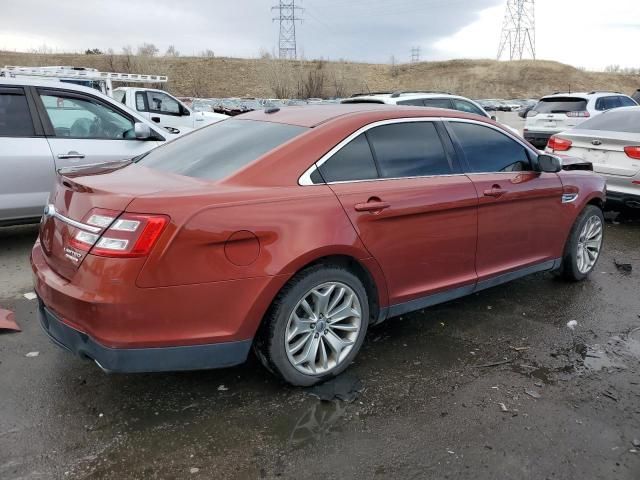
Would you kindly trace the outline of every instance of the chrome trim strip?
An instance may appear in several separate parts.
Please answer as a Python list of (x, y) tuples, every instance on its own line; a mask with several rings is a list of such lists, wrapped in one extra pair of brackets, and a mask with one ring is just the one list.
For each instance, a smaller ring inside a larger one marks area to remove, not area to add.
[(54, 204), (49, 204), (45, 207), (44, 214), (45, 217), (52, 217), (56, 218), (65, 223), (81, 230), (96, 234), (101, 232), (103, 230), (100, 228), (85, 224), (81, 222), (76, 221), (70, 218), (63, 215), (56, 210)]
[(316, 170), (347, 144), (361, 134), (375, 127), (391, 124), (401, 123), (424, 122), (451, 122), (470, 123), (491, 128), (507, 136), (518, 143), (531, 153), (536, 156), (540, 154), (511, 132), (486, 122), (476, 120), (451, 117), (407, 117), (377, 121), (362, 127), (344, 139), (318, 160), (299, 177), (298, 182), (299, 186), (325, 185), (349, 183), (356, 183), (387, 180), (394, 180), (412, 178), (426, 178), (446, 176), (455, 176), (469, 174), (493, 174), (500, 173), (511, 174), (514, 172), (471, 172), (456, 174), (435, 175), (410, 177), (382, 178), (329, 182), (321, 184), (314, 184), (311, 179), (311, 174)]
[(578, 193), (572, 193), (570, 194), (563, 194), (562, 197), (562, 203), (571, 203), (577, 200), (577, 199), (579, 195)]

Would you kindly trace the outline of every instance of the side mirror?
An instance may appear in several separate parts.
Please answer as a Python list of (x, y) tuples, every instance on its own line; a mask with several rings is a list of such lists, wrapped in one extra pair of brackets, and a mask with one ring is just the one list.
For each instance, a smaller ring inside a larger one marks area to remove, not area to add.
[(491, 115), (491, 120), (496, 121), (497, 121), (497, 119), (496, 115)]
[(545, 154), (540, 154), (538, 157), (538, 162), (539, 170), (543, 172), (556, 173), (562, 170), (562, 160), (558, 157), (553, 155)]
[(150, 127), (146, 123), (137, 122), (134, 126), (135, 138), (139, 140), (149, 140), (152, 136), (152, 132)]
[(184, 105), (180, 105), (181, 115), (184, 116), (190, 116), (190, 112)]
[(527, 107), (523, 109), (522, 109), (518, 112), (518, 116), (521, 118), (525, 118), (530, 110), (532, 110), (533, 107)]

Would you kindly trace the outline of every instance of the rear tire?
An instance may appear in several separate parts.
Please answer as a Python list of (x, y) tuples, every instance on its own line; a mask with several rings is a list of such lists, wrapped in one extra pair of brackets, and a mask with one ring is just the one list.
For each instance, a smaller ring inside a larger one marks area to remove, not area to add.
[(604, 225), (604, 217), (601, 209), (594, 205), (587, 205), (575, 221), (570, 233), (566, 244), (561, 267), (559, 271), (560, 276), (566, 280), (571, 281), (579, 281), (583, 280), (593, 271), (600, 256), (603, 243)]
[(365, 337), (369, 321), (369, 300), (362, 281), (350, 271), (341, 266), (319, 264), (306, 269), (295, 275), (281, 291), (273, 302), (258, 333), (254, 347), (258, 357), (267, 369), (287, 382), (296, 386), (310, 386), (336, 376), (346, 369), (358, 353)]

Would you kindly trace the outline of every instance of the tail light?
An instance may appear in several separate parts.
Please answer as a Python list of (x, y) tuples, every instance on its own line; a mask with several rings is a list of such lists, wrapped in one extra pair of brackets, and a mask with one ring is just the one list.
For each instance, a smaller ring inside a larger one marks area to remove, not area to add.
[(551, 136), (546, 147), (555, 151), (566, 151), (570, 149), (573, 143), (569, 140), (554, 136)]
[(102, 233), (92, 233), (82, 230), (78, 230), (70, 242), (71, 246), (82, 251), (89, 252), (94, 255), (113, 257), (139, 257), (148, 255), (154, 245), (170, 219), (165, 215), (151, 215), (128, 213), (119, 214), (119, 212), (101, 209), (94, 209), (86, 216), (85, 223), (89, 225), (102, 228)]
[(587, 111), (569, 111), (571, 112), (566, 112), (567, 117), (573, 117), (586, 118), (590, 117), (590, 113)]
[(633, 159), (640, 159), (640, 146), (626, 146), (625, 148), (624, 146), (624, 151), (627, 156)]

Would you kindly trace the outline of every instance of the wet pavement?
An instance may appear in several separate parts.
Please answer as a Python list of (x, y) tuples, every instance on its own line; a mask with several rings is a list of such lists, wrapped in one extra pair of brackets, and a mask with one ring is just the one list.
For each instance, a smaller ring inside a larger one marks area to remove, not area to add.
[[(246, 365), (228, 370), (170, 374), (106, 375), (93, 364), (74, 357), (53, 345), (42, 333), (36, 319), (36, 302), (22, 295), (32, 290), (27, 256), (37, 230), (30, 226), (0, 230), (0, 307), (14, 310), (23, 333), (0, 334), (0, 479), (195, 478), (397, 478), (640, 479), (640, 221), (608, 214), (603, 255), (589, 281), (569, 285), (548, 274), (539, 274), (439, 306), (391, 320), (371, 330), (361, 352), (342, 383), (331, 387), (344, 393), (347, 400), (323, 401), (324, 393), (288, 387), (275, 380), (252, 357)], [(618, 270), (613, 260), (632, 264), (632, 272)]]

